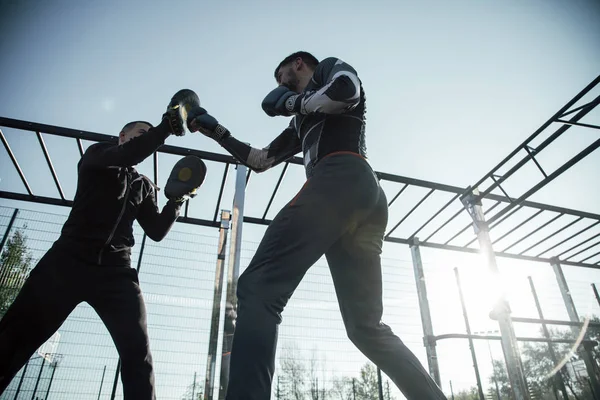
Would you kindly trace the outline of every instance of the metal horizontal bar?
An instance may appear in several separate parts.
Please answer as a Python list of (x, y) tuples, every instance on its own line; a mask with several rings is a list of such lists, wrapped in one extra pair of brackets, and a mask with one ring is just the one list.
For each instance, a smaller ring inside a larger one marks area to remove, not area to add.
[(571, 122), (559, 119), (555, 121), (558, 123), (562, 123), (574, 126), (578, 126), (590, 128), (595, 129), (600, 129), (600, 126), (583, 123), (575, 122)]
[[(448, 334), (441, 335), (434, 336), (435, 341), (446, 339), (468, 339), (491, 340), (500, 340), (503, 338), (500, 336), (490, 335)], [(571, 344), (576, 342), (576, 340), (562, 339), (548, 339), (544, 338), (524, 337), (517, 337), (516, 339), (517, 341), (530, 342), (553, 343), (560, 343)], [(597, 345), (597, 341), (582, 340), (581, 344), (588, 343), (595, 345), (593, 346)]]
[(9, 156), (23, 183), (27, 191), (31, 195), (33, 195), (32, 191), (17, 160), (11, 148), (1, 129), (0, 132), (0, 138)]
[[(545, 253), (546, 253), (563, 244), (592, 228), (597, 225), (600, 224), (600, 221), (596, 221), (596, 222), (586, 227), (575, 233), (558, 243), (554, 245), (548, 249), (535, 256), (538, 257)], [(579, 243), (578, 245), (565, 252), (561, 253), (558, 257), (559, 257), (567, 252), (580, 245)]]
[(388, 204), (388, 207), (390, 207), (395, 201), (404, 191), (409, 185), (408, 184), (404, 184), (404, 185), (399, 191), (392, 199)]
[(267, 219), (258, 218), (254, 217), (249, 217), (245, 216), (243, 220), (245, 222), (260, 225), (268, 226), (271, 222), (271, 220)]
[[(428, 242), (419, 242), (419, 246), (438, 249), (442, 249), (456, 251), (473, 254), (479, 254), (479, 249), (461, 247), (463, 246), (446, 245), (438, 243)], [(551, 263), (551, 258), (536, 257), (524, 255), (520, 255), (511, 253), (493, 252), (498, 257), (545, 263)], [(594, 264), (574, 262), (565, 260), (560, 260), (561, 264), (595, 269), (600, 269), (600, 267)], [(383, 239), (388, 242), (409, 245), (414, 245), (413, 242), (405, 238), (394, 238), (390, 237)]]
[[(42, 132), (59, 136), (86, 140), (91, 141), (102, 141), (117, 142), (118, 138), (114, 136), (91, 132), (71, 129), (49, 125), (34, 123), (26, 121), (0, 117), (0, 126), (4, 126), (12, 128), (26, 130), (35, 132), (37, 130)], [(462, 187), (448, 185), (396, 175), (380, 172), (376, 172), (379, 178), (384, 180), (437, 190), (460, 195), (464, 194), (466, 189)], [(232, 156), (228, 155), (207, 152), (186, 148), (167, 145), (162, 145), (158, 151), (162, 153), (185, 156), (191, 154), (199, 157), (204, 160), (234, 164), (238, 163)], [(523, 201), (522, 205), (526, 207), (538, 208), (550, 211), (562, 212), (566, 214), (585, 217), (600, 220), (600, 215), (556, 206), (528, 201)], [(485, 198), (508, 203), (516, 199), (508, 199), (504, 196), (489, 194)], [(293, 157), (286, 161), (292, 164), (303, 165), (301, 157)], [(251, 173), (249, 169), (248, 180)]]
[(531, 135), (497, 165), (488, 173), (475, 184), (471, 187), (478, 187), (492, 175), (496, 173), (499, 169), (511, 159), (535, 138), (557, 119), (561, 117), (566, 111), (582, 98), (600, 82), (600, 75), (595, 79), (576, 95)]
[(79, 152), (81, 157), (83, 156), (84, 152), (83, 146), (81, 140), (82, 139), (76, 138), (76, 140)]
[(59, 181), (58, 177), (54, 168), (49, 154), (41, 133), (37, 130), (36, 134), (48, 166), (60, 196), (63, 200), (65, 199), (64, 194)]
[[(527, 323), (540, 324), (544, 323), (548, 325), (554, 325), (569, 326), (582, 327), (584, 324), (584, 322), (567, 321), (557, 320), (540, 319), (520, 317), (511, 317), (512, 322)], [(594, 327), (600, 327), (600, 322), (589, 321), (587, 326)]]
[[(505, 214), (502, 218), (494, 223), (489, 225), (489, 230), (491, 233), (491, 230), (499, 225), (524, 207), (523, 206), (522, 204), (514, 209), (509, 213)], [(463, 246), (463, 247), (467, 247), (476, 241), (477, 241), (477, 237), (475, 235), (470, 241)]]
[(600, 255), (600, 251), (596, 253), (595, 253), (592, 255), (586, 258), (579, 261), (580, 262), (585, 262), (599, 255)]
[(440, 214), (453, 202), (460, 196), (459, 194), (455, 194), (448, 202), (431, 217), (420, 227), (409, 237), (413, 238), (427, 225)]
[(185, 217), (180, 217), (182, 216), (178, 217), (177, 222), (186, 223), (193, 225), (211, 227), (215, 228), (219, 228), (220, 224), (219, 222), (215, 222), (213, 221), (195, 218)]
[[(561, 253), (558, 257), (560, 257), (565, 254), (574, 249), (583, 245), (600, 236), (600, 232), (582, 242)], [(594, 247), (597, 244), (591, 244), (593, 245), (587, 247), (572, 255), (566, 258), (565, 260), (568, 260)]]
[(532, 249), (536, 247), (547, 240), (555, 236), (568, 228), (583, 219), (583, 217), (580, 217), (572, 221), (558, 230), (554, 232), (537, 242), (521, 252), (521, 253), (518, 254), (523, 254)]
[(431, 189), (411, 210), (390, 230), (386, 236), (388, 236), (403, 222), (424, 202), (435, 190), (436, 189)]
[(439, 227), (425, 239), (425, 242), (430, 241), (428, 240), (432, 237), (442, 229), (449, 223), (453, 220), (460, 214), (464, 211), (464, 208), (460, 208), (454, 215)]
[[(445, 242), (446, 245), (456, 238), (466, 231), (468, 229), (473, 226), (473, 223), (469, 223), (464, 227), (457, 233)], [(499, 205), (502, 203), (498, 200), (494, 205), (485, 211), (484, 214), (485, 215), (490, 212), (494, 209)]]
[[(90, 141), (99, 142), (104, 142), (118, 143), (118, 137), (109, 135), (60, 127), (0, 117), (0, 126), (4, 126), (17, 129), (26, 130), (34, 132), (38, 131), (62, 137), (77, 138)], [(183, 156), (190, 155), (194, 155), (204, 160), (227, 163), (238, 163), (232, 156), (213, 153), (192, 149), (167, 145), (164, 145), (159, 148), (159, 152), (170, 154)]]
[[(494, 190), (499, 185), (510, 177), (531, 159), (531, 155), (526, 156), (522, 159), (514, 166), (510, 170), (503, 174), (501, 178), (496, 181), (489, 187), (481, 193), (482, 198), (486, 196)], [(548, 146), (570, 128), (570, 125), (564, 124), (556, 130), (556, 131), (534, 149), (538, 153)], [(584, 109), (579, 111), (576, 115), (572, 117), (570, 122), (576, 122), (592, 110), (590, 109)]]
[[(70, 200), (63, 200), (42, 196), (35, 196), (24, 194), (0, 191), (0, 198), (22, 201), (58, 206), (72, 207), (74, 201)], [(183, 217), (180, 216), (177, 221), (180, 222), (210, 227), (219, 227), (219, 223), (213, 221), (195, 218)]]
[(566, 116), (578, 111), (581, 109), (592, 106), (595, 107), (597, 104), (598, 106), (598, 101), (592, 101), (590, 102), (585, 104), (581, 106), (575, 108), (566, 112), (561, 115), (560, 114), (560, 118), (566, 117)]
[(465, 192), (465, 188), (454, 186), (436, 183), (428, 181), (400, 176), (382, 172), (376, 172), (377, 176), (382, 180), (393, 182), (406, 184), (425, 188), (434, 189), (447, 192), (459, 194), (463, 194)]
[(528, 238), (534, 234), (550, 224), (564, 215), (565, 214), (559, 214), (543, 224), (514, 243), (510, 246), (503, 250), (503, 252), (505, 252), (519, 243), (524, 240)]
[(538, 211), (523, 221), (519, 224), (508, 231), (493, 241), (492, 240), (492, 244), (495, 244), (506, 237), (511, 234), (518, 229), (532, 220), (539, 215), (545, 211), (543, 210), (538, 210)]
[(525, 148), (526, 152), (528, 153), (531, 159), (535, 164), (544, 177), (547, 177), (547, 175), (535, 157), (534, 152), (528, 146), (526, 147)]
[[(515, 208), (516, 209), (511, 210), (511, 212), (504, 215), (503, 218), (497, 221), (494, 221), (494, 223), (489, 224), (489, 228), (490, 230), (496, 227), (507, 219), (525, 206), (521, 205)], [(541, 209), (540, 210), (544, 211), (546, 210)]]
[(229, 169), (229, 163), (226, 163), (223, 174), (221, 185), (220, 187), (214, 214), (213, 218), (213, 222), (217, 221), (218, 212), (220, 207), (221, 202), (223, 193), (227, 178)]
[(262, 219), (265, 219), (274, 199), (278, 190), (287, 170), (289, 163), (286, 162), (280, 175), (269, 201), (264, 213)]
[(600, 139), (598, 139), (563, 165), (548, 176), (520, 197), (513, 203), (509, 205), (502, 210), (489, 220), (490, 223), (497, 219), (504, 214), (544, 186), (559, 176), (565, 171), (584, 158), (599, 147), (600, 147)]
[(158, 185), (158, 152), (154, 152), (153, 155), (153, 165), (154, 183), (156, 185)]
[(252, 171), (249, 167), (247, 173), (246, 177), (245, 186), (247, 187), (250, 177)]
[(3, 198), (13, 200), (24, 201), (36, 203), (53, 205), (60, 206), (66, 206), (70, 207), (73, 205), (73, 201), (69, 200), (64, 200), (56, 198), (42, 196), (38, 196), (29, 194), (0, 191), (0, 198)]

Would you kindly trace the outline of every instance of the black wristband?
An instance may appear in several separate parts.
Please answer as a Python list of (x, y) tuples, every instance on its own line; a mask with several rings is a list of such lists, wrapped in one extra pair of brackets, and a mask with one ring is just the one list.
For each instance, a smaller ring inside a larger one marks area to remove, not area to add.
[(217, 142), (221, 142), (227, 138), (231, 135), (227, 128), (226, 128), (220, 124), (218, 124), (215, 128), (211, 133), (211, 138), (217, 141)]

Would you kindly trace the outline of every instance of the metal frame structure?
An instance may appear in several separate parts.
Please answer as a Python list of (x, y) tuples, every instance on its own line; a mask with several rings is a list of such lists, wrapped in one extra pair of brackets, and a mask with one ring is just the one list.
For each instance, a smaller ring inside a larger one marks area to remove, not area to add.
[[(464, 188), (380, 172), (376, 172), (380, 180), (399, 190), (388, 203), (391, 207), (409, 187), (426, 190), (426, 194), (385, 234), (385, 241), (409, 245), (412, 251), (430, 372), (439, 383), (435, 343), (441, 336), (433, 336), (425, 286), (419, 283), (424, 279), (419, 250), (420, 246), (471, 253), (485, 253), (491, 273), (498, 273), (495, 257), (502, 257), (553, 264), (567, 308), (572, 307), (560, 265), (565, 265), (599, 269), (600, 265), (600, 232), (584, 239), (585, 232), (594, 233), (593, 229), (600, 224), (600, 215), (587, 212), (530, 201), (531, 196), (600, 147), (600, 138), (596, 138), (593, 142), (553, 171), (544, 168), (539, 155), (573, 127), (583, 128), (598, 133), (600, 126), (581, 121), (600, 103), (600, 76), (598, 76), (497, 165), (474, 184)], [(58, 193), (58, 197), (45, 197), (34, 194), (4, 134), (0, 131), (0, 138), (25, 188), (26, 193), (0, 191), (1, 198), (71, 207), (73, 201), (66, 199), (43, 138), (43, 133), (75, 139), (80, 153), (84, 154), (81, 140), (116, 142), (117, 137), (0, 117), (0, 127), (4, 127), (35, 132)], [(203, 219), (188, 217), (188, 204), (178, 221), (198, 225), (219, 228), (222, 222), (217, 220), (229, 171), (232, 165), (238, 165), (235, 196), (238, 209), (237, 217), (248, 223), (267, 225), (271, 222), (266, 218), (287, 171), (291, 164), (302, 165), (302, 159), (294, 157), (285, 162), (264, 212), (256, 216), (246, 216), (243, 212), (243, 194), (251, 176), (232, 156), (167, 145), (163, 145), (157, 152), (182, 156), (193, 154), (204, 160), (225, 164), (213, 219)], [(510, 316), (510, 307), (503, 297), (495, 309), (501, 330), (501, 337), (510, 379), (517, 400), (529, 399), (522, 369), (512, 322), (517, 320)], [(393, 236), (394, 232), (435, 193), (449, 198), (445, 204), (428, 218), (411, 235)], [(515, 196), (509, 195), (507, 186), (516, 173), (530, 166), (536, 168), (541, 179), (524, 192)], [(229, 281), (230, 289), (234, 287), (239, 269), (239, 258), (236, 265), (242, 223), (232, 242)], [(466, 216), (471, 220), (447, 240), (442, 240), (440, 232), (458, 218)], [(516, 223), (506, 232), (496, 234), (498, 227), (527, 213), (532, 214), (523, 221)], [(577, 231), (553, 245), (543, 244), (570, 228)], [(528, 228), (543, 214), (553, 217), (534, 229)], [(472, 226), (476, 235), (466, 242), (458, 243), (460, 238)], [(493, 249), (500, 241), (510, 239), (513, 243), (499, 251)], [(535, 243), (520, 251), (513, 249), (527, 239)], [(158, 158), (155, 152), (153, 159), (154, 179), (157, 180)], [(433, 230), (424, 240), (419, 238), (426, 228)], [(572, 322), (579, 322), (575, 313), (569, 313)], [(447, 211), (454, 211), (450, 218), (441, 217)], [(227, 301), (236, 301), (229, 289)], [(493, 203), (485, 212), (483, 207), (486, 202)], [(592, 99), (579, 105), (586, 96)], [(476, 240), (480, 246), (473, 246)]]

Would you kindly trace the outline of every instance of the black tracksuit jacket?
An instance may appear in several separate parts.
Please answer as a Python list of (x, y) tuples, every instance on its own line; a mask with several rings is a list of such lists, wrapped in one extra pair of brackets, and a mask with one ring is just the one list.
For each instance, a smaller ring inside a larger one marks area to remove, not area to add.
[(91, 145), (84, 154), (78, 164), (78, 182), (73, 207), (56, 244), (63, 249), (73, 252), (85, 262), (100, 265), (130, 265), (131, 248), (134, 244), (133, 223), (136, 219), (151, 240), (158, 241), (163, 239), (179, 215), (181, 204), (170, 199), (160, 212), (156, 202), (154, 185), (148, 178), (138, 173), (133, 166), (141, 162), (158, 149), (169, 135), (167, 125), (163, 123), (144, 134), (121, 145), (103, 142)]

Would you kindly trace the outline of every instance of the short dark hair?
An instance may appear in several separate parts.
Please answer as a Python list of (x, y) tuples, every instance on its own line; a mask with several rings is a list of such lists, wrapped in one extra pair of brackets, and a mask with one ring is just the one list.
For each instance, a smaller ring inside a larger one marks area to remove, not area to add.
[(275, 79), (277, 79), (278, 72), (281, 67), (289, 63), (293, 62), (296, 58), (300, 58), (308, 65), (313, 69), (317, 66), (319, 62), (318, 59), (311, 54), (305, 51), (298, 51), (288, 56), (283, 60), (279, 64), (275, 70), (274, 75)]
[(143, 123), (148, 125), (151, 127), (153, 127), (154, 126), (150, 123), (146, 121), (138, 120), (140, 121), (134, 121), (130, 122), (123, 126), (124, 127), (120, 130), (123, 132), (128, 130), (132, 128), (138, 123)]

